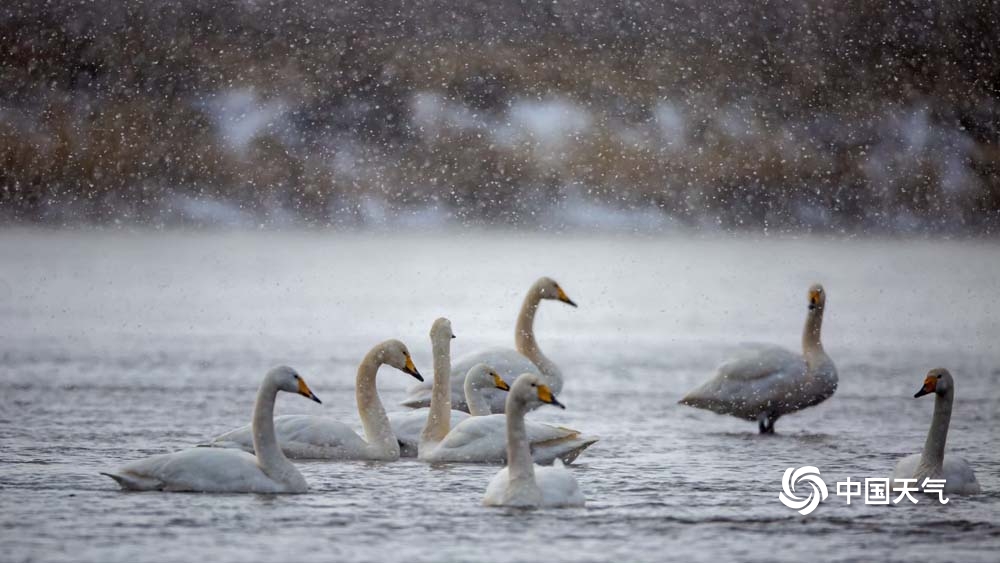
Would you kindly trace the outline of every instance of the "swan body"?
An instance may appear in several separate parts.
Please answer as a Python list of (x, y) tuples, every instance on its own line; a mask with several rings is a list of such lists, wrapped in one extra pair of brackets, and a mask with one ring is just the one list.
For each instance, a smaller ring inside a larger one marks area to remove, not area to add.
[(902, 483), (896, 483), (896, 479), (917, 479), (908, 486), (922, 487), (924, 479), (945, 479), (944, 492), (948, 494), (961, 495), (972, 495), (981, 493), (981, 487), (970, 464), (965, 459), (955, 456), (946, 456), (944, 452), (953, 404), (955, 389), (954, 380), (949, 371), (939, 367), (929, 372), (921, 389), (913, 396), (918, 397), (932, 393), (936, 395), (934, 412), (931, 425), (923, 452), (908, 456), (899, 461), (895, 468), (892, 476), (894, 489), (901, 488)]
[[(462, 391), (465, 377), (469, 370), (477, 364), (485, 364), (493, 367), (509, 385), (519, 373), (532, 373), (541, 376), (549, 387), (557, 393), (562, 392), (563, 378), (558, 366), (543, 354), (536, 341), (533, 328), (534, 317), (541, 300), (556, 300), (577, 307), (556, 281), (543, 276), (531, 286), (522, 304), (515, 328), (515, 349), (505, 348), (492, 348), (464, 356), (455, 361), (451, 373), (452, 395), (452, 409), (468, 410)], [(408, 397), (400, 404), (413, 408), (427, 407), (430, 403), (432, 385), (426, 383), (411, 386)], [(506, 397), (503, 393), (495, 390), (488, 393), (488, 399), (492, 413), (504, 413)]]
[(122, 489), (233, 493), (243, 492), (258, 493), (302, 493), (308, 490), (307, 482), (298, 470), (282, 453), (277, 444), (272, 416), (276, 396), (279, 391), (294, 392), (320, 402), (297, 373), (290, 368), (282, 366), (269, 371), (259, 389), (253, 417), (253, 439), (256, 456), (243, 451), (200, 448), (190, 449), (174, 453), (158, 455), (126, 465), (115, 473), (102, 473), (117, 481)]
[[(374, 347), (364, 358), (358, 368), (356, 384), (356, 394), (359, 413), (364, 429), (365, 437), (360, 436), (348, 425), (328, 417), (299, 415), (280, 416), (275, 419), (275, 427), (279, 443), (285, 455), (297, 459), (366, 460), (377, 461), (394, 461), (400, 457), (400, 447), (378, 395), (375, 378), (380, 365), (387, 364), (422, 381), (405, 345), (397, 340), (388, 340)], [(254, 447), (252, 428), (242, 427), (214, 438), (207, 446), (218, 448), (235, 448), (252, 452)]]
[(537, 375), (525, 373), (516, 380), (510, 391), (506, 408), (508, 464), (493, 477), (487, 487), (483, 501), (484, 505), (528, 508), (541, 507), (581, 507), (585, 505), (585, 500), (573, 474), (557, 460), (552, 467), (535, 466), (532, 461), (530, 445), (527, 439), (524, 421), (525, 414), (543, 404), (552, 404), (564, 408)]
[[(453, 336), (450, 322), (444, 318), (436, 320), (431, 330), (431, 337), (434, 356), (434, 379), (431, 404), (425, 425), (419, 437), (418, 458), (429, 463), (503, 463), (507, 460), (506, 435), (506, 416), (502, 414), (486, 414), (470, 417), (453, 426), (448, 423), (453, 419), (450, 396), (450, 343)], [(597, 439), (583, 436), (576, 430), (550, 425), (533, 423), (526, 426), (526, 435), (534, 461), (547, 465), (556, 459), (571, 462)], [(484, 364), (479, 364), (471, 369), (466, 380), (467, 401), (477, 413), (488, 407), (481, 403), (474, 390), (487, 386), (502, 390), (510, 389), (505, 381), (493, 370)], [(475, 385), (476, 380), (484, 380), (483, 384)]]
[(759, 346), (748, 353), (721, 365), (714, 377), (685, 396), (678, 403), (758, 422), (761, 433), (773, 432), (775, 421), (780, 417), (820, 403), (834, 394), (838, 383), (837, 371), (832, 361), (823, 349), (820, 338), (823, 314), (825, 307), (825, 293), (821, 285), (816, 284), (809, 289), (809, 308), (802, 338), (802, 355), (798, 355), (784, 349), (772, 346)]

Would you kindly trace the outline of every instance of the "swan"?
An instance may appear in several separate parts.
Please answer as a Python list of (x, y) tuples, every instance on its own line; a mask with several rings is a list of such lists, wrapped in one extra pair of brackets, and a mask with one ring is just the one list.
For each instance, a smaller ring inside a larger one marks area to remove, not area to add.
[(279, 391), (297, 393), (320, 403), (299, 374), (290, 367), (281, 366), (268, 371), (258, 391), (252, 422), (255, 455), (243, 451), (196, 448), (168, 454), (158, 455), (126, 465), (115, 473), (102, 473), (118, 482), (123, 489), (202, 492), (303, 493), (309, 489), (304, 477), (282, 452), (276, 440), (273, 413), (276, 396)]
[(820, 338), (826, 296), (822, 285), (815, 284), (810, 287), (808, 294), (809, 305), (802, 337), (802, 356), (778, 347), (768, 346), (759, 347), (754, 354), (739, 357), (720, 365), (716, 376), (686, 395), (679, 403), (757, 422), (761, 433), (773, 433), (776, 420), (781, 416), (818, 404), (833, 395), (837, 387), (838, 378), (835, 366), (824, 350)]
[[(348, 425), (327, 417), (300, 415), (278, 416), (275, 421), (278, 440), (286, 456), (298, 459), (319, 459), (393, 461), (401, 457), (399, 444), (391, 428), (384, 408), (379, 398), (376, 386), (376, 375), (380, 366), (385, 363), (422, 381), (422, 377), (417, 370), (405, 345), (397, 340), (388, 340), (373, 347), (364, 358), (358, 368), (356, 381), (356, 401), (365, 436), (361, 437)], [(254, 445), (252, 428), (243, 427), (214, 438), (207, 446), (240, 449), (253, 452)]]
[[(541, 375), (547, 385), (557, 393), (561, 392), (563, 385), (562, 375), (558, 367), (542, 353), (535, 339), (533, 328), (534, 316), (542, 299), (557, 300), (572, 306), (577, 307), (555, 280), (543, 276), (533, 284), (524, 299), (515, 327), (515, 349), (498, 347), (467, 355), (458, 359), (452, 367), (452, 409), (468, 410), (462, 393), (465, 376), (474, 365), (482, 363), (492, 366), (509, 383), (520, 373), (528, 372)], [(408, 397), (400, 404), (412, 408), (427, 407), (430, 403), (432, 385), (426, 383), (411, 386)], [(488, 396), (491, 412), (498, 413), (504, 412), (506, 396), (495, 389)]]
[(949, 371), (943, 368), (932, 369), (927, 375), (922, 387), (914, 396), (915, 398), (934, 393), (936, 397), (932, 421), (922, 453), (907, 456), (898, 462), (892, 476), (894, 489), (901, 488), (903, 483), (896, 484), (896, 479), (917, 479), (911, 486), (921, 487), (925, 478), (938, 479), (945, 479), (944, 491), (949, 494), (964, 495), (980, 494), (981, 489), (971, 465), (964, 459), (954, 456), (944, 456), (946, 441), (955, 391), (955, 386), (953, 378)]
[[(509, 390), (507, 383), (491, 368), (484, 364), (478, 364), (468, 371), (465, 379), (464, 390), (469, 412), (451, 409), (450, 427), (454, 427), (470, 416), (485, 416), (491, 414), (489, 403), (484, 391), (491, 389)], [(400, 444), (401, 457), (416, 457), (421, 434), (426, 423), (430, 408), (422, 408), (413, 410), (388, 413), (392, 430)]]
[[(436, 320), (431, 330), (431, 336), (434, 359), (434, 379), (430, 411), (419, 439), (418, 456), (420, 460), (432, 463), (454, 462), (475, 463), (503, 463), (508, 456), (504, 438), (507, 426), (506, 416), (501, 414), (470, 417), (451, 427), (450, 343), (453, 335), (450, 321), (442, 318)], [(595, 438), (583, 436), (576, 430), (544, 424), (532, 423), (526, 426), (526, 438), (530, 446), (532, 456), (536, 462), (546, 464), (558, 459), (570, 463), (585, 449), (595, 442)], [(494, 384), (501, 389), (508, 387), (501, 378), (497, 377)]]
[(510, 391), (507, 401), (506, 438), (509, 463), (490, 480), (482, 503), (487, 506), (538, 507), (581, 507), (585, 505), (585, 500), (572, 473), (558, 461), (551, 467), (543, 467), (532, 464), (531, 448), (527, 438), (524, 418), (526, 413), (543, 404), (550, 404), (565, 408), (536, 374), (527, 373), (517, 378)]

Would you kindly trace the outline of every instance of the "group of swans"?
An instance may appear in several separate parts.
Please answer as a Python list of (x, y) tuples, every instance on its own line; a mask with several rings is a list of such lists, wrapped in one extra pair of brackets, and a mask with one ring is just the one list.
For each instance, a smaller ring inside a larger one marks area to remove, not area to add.
[[(570, 428), (525, 422), (525, 414), (546, 403), (566, 408), (555, 398), (564, 385), (561, 370), (541, 352), (533, 333), (533, 318), (542, 299), (551, 299), (577, 306), (554, 280), (542, 277), (530, 288), (519, 313), (515, 333), (515, 350), (499, 348), (473, 354), (451, 363), (450, 348), (454, 334), (447, 318), (436, 319), (430, 332), (435, 373), (432, 383), (424, 383), (405, 345), (394, 339), (378, 344), (364, 357), (357, 371), (356, 397), (364, 438), (346, 424), (326, 417), (299, 415), (272, 417), (278, 391), (294, 392), (320, 402), (293, 368), (279, 367), (270, 371), (259, 388), (252, 424), (218, 436), (206, 446), (153, 457), (127, 465), (109, 476), (127, 490), (283, 493), (306, 492), (308, 484), (288, 458), (389, 461), (411, 456), (426, 462), (507, 463), (489, 483), (483, 503), (492, 506), (583, 506), (584, 499), (571, 472), (564, 467), (597, 440)], [(778, 347), (763, 347), (721, 365), (715, 377), (682, 398), (679, 403), (757, 422), (761, 433), (773, 433), (777, 418), (816, 405), (833, 395), (837, 387), (837, 370), (823, 348), (820, 337), (826, 294), (819, 284), (810, 287), (801, 356)], [(945, 493), (974, 495), (981, 490), (971, 467), (964, 459), (943, 456), (954, 393), (954, 380), (946, 369), (930, 371), (918, 396), (933, 393), (937, 395), (933, 420), (923, 453), (903, 458), (894, 470), (893, 479), (946, 478)], [(387, 415), (374, 382), (380, 365), (389, 365), (423, 382), (412, 388), (403, 404), (417, 410)]]
[[(815, 283), (808, 291), (808, 310), (802, 336), (802, 354), (798, 355), (779, 347), (758, 346), (748, 353), (722, 364), (714, 377), (682, 398), (678, 403), (757, 422), (760, 433), (773, 433), (776, 420), (780, 417), (818, 404), (832, 396), (837, 389), (838, 379), (837, 370), (821, 344), (821, 330), (827, 295), (821, 285)], [(894, 487), (898, 487), (898, 479), (946, 478), (945, 492), (952, 494), (979, 494), (980, 488), (971, 466), (963, 458), (945, 457), (944, 450), (954, 395), (954, 380), (947, 370), (939, 368), (930, 371), (916, 397), (932, 393), (937, 395), (932, 423), (923, 452), (906, 457), (898, 463), (892, 476)]]
[[(125, 466), (115, 473), (104, 473), (128, 490), (279, 493), (301, 493), (309, 490), (306, 481), (288, 458), (387, 461), (398, 460), (402, 452), (428, 462), (511, 463), (511, 484), (497, 485), (506, 469), (492, 480), (484, 504), (525, 506), (526, 490), (553, 487), (533, 504), (540, 506), (581, 506), (584, 500), (571, 473), (563, 467), (597, 440), (572, 429), (523, 421), (525, 413), (543, 403), (559, 404), (550, 385), (562, 386), (561, 372), (540, 352), (532, 332), (533, 316), (541, 299), (558, 299), (575, 306), (556, 282), (544, 277), (531, 287), (518, 321), (516, 343), (519, 351), (499, 349), (469, 357), (460, 378), (464, 398), (452, 403), (450, 345), (453, 334), (450, 321), (442, 318), (433, 322), (431, 334), (435, 373), (428, 408), (399, 414), (390, 419), (378, 395), (375, 380), (380, 365), (389, 365), (423, 382), (404, 343), (392, 339), (376, 345), (363, 359), (357, 370), (356, 401), (365, 437), (354, 432), (349, 425), (326, 417), (304, 415), (272, 416), (278, 391), (296, 392), (320, 402), (297, 372), (285, 365), (269, 371), (260, 387), (251, 425), (222, 434), (202, 447), (156, 456)], [(483, 361), (493, 360), (503, 367), (507, 380)], [(498, 403), (492, 392), (510, 391), (512, 397)], [(554, 467), (534, 469), (534, 463), (555, 463)], [(509, 410), (513, 415), (493, 414), (493, 410)], [(495, 492), (500, 486), (514, 493)], [(517, 379), (513, 378), (519, 368), (525, 370)], [(423, 427), (417, 436), (412, 429)], [(453, 406), (470, 411), (452, 410)]]

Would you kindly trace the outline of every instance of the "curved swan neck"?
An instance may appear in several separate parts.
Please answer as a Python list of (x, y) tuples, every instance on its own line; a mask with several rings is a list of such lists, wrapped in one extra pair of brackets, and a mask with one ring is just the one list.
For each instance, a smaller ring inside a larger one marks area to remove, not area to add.
[(259, 465), (265, 473), (274, 478), (290, 466), (294, 468), (282, 452), (277, 440), (273, 417), (274, 407), (278, 390), (274, 381), (270, 378), (266, 378), (259, 388), (256, 399), (252, 422), (252, 435), (254, 450)]
[(376, 385), (376, 376), (379, 368), (382, 364), (383, 351), (381, 346), (377, 346), (368, 353), (362, 361), (358, 368), (356, 382), (356, 401), (366, 440), (370, 447), (378, 449), (375, 453), (392, 457), (393, 451), (398, 457), (399, 445), (393, 433), (385, 410), (379, 397)]
[(428, 417), (420, 438), (420, 444), (441, 442), (450, 431), (451, 392), (450, 379), (450, 335), (442, 338), (432, 338), (433, 364), (434, 376), (430, 406)]
[(954, 387), (952, 384), (944, 394), (937, 395), (935, 399), (935, 406), (932, 420), (921, 458), (921, 465), (937, 468), (941, 468), (943, 464), (945, 447), (952, 409), (954, 393)]
[(527, 436), (525, 421), (526, 406), (511, 395), (506, 403), (507, 448), (510, 488), (521, 487), (537, 487), (535, 480), (534, 465)]
[(821, 333), (824, 307), (819, 307), (814, 309), (809, 310), (804, 327), (802, 337), (802, 343), (803, 355), (812, 368), (815, 359), (825, 359), (826, 355), (821, 342)]
[(464, 392), (467, 405), (471, 416), (486, 416), (492, 414), (491, 408), (482, 389), (476, 388), (473, 381), (474, 378), (467, 376), (464, 385)]
[[(544, 355), (538, 345), (534, 335), (533, 326), (535, 314), (541, 301), (540, 290), (536, 283), (529, 291), (525, 298), (518, 316), (515, 331), (515, 347), (517, 351), (526, 357), (539, 368), (540, 372), (549, 379), (548, 383), (558, 392), (561, 388), (561, 381), (555, 364)], [(560, 379), (557, 384), (555, 379)]]

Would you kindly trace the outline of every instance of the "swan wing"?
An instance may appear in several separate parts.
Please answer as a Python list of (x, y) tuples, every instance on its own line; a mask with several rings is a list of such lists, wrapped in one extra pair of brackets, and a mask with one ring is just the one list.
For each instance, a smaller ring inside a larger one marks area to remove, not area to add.
[[(348, 425), (327, 417), (304, 415), (283, 415), (274, 418), (276, 435), (283, 452), (288, 457), (294, 459), (350, 459), (365, 458), (368, 444)], [(236, 448), (253, 453), (253, 438), (251, 425), (247, 425), (219, 436), (212, 440), (207, 446), (219, 448)]]
[(788, 412), (816, 402), (814, 398), (804, 396), (800, 388), (807, 369), (805, 359), (779, 347), (760, 347), (755, 352), (731, 360), (721, 365), (715, 376), (686, 395), (680, 402), (686, 405), (753, 420), (761, 413), (769, 411)]
[[(470, 417), (455, 425), (449, 433), (435, 448), (433, 454), (428, 455), (427, 460), (434, 462), (504, 463), (507, 459), (506, 438), (506, 415), (488, 415), (488, 416)], [(578, 431), (564, 427), (532, 422), (526, 422), (526, 430), (533, 457), (536, 463), (548, 464), (557, 459), (572, 461), (585, 449), (595, 442), (596, 438), (584, 436)]]

